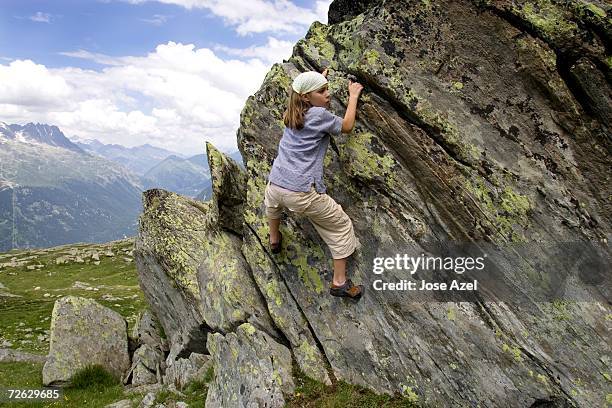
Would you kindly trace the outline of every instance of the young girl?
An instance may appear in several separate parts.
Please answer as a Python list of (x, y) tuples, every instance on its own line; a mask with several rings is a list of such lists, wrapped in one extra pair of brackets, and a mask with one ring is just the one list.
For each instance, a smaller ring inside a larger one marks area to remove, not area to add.
[(357, 243), (351, 220), (339, 205), (325, 193), (326, 189), (323, 180), (323, 163), (331, 134), (349, 133), (354, 127), (357, 102), (363, 86), (356, 82), (348, 82), (349, 98), (344, 120), (328, 111), (330, 100), (325, 70), (322, 74), (312, 71), (299, 74), (293, 82), (287, 110), (284, 115), (285, 129), (269, 177), (264, 199), (270, 230), (270, 240), (271, 252), (276, 254), (281, 251), (282, 239), (279, 229), (282, 208), (287, 208), (291, 211), (308, 217), (331, 251), (334, 271), (330, 294), (334, 296), (347, 297), (358, 300), (364, 291), (363, 285), (354, 285), (351, 280), (346, 278), (346, 260), (354, 251)]

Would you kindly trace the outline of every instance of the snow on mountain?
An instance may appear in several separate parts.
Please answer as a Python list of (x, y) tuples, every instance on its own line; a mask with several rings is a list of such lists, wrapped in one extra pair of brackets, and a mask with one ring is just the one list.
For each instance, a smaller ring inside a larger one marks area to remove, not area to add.
[(6, 139), (12, 139), (22, 143), (33, 144), (41, 144), (59, 147), (81, 153), (85, 152), (68, 139), (60, 130), (57, 126), (35, 123), (29, 123), (25, 125), (11, 124), (7, 124), (4, 122), (0, 122), (0, 136)]

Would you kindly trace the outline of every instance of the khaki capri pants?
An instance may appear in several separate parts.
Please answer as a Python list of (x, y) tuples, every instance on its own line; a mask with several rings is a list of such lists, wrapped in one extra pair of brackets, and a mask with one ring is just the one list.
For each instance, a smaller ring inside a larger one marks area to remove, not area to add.
[(265, 192), (264, 202), (267, 216), (272, 219), (280, 219), (283, 207), (297, 214), (307, 216), (321, 237), (329, 247), (333, 259), (342, 259), (348, 257), (354, 252), (357, 242), (351, 220), (339, 204), (326, 194), (319, 194), (313, 186), (310, 192), (295, 192), (268, 182)]

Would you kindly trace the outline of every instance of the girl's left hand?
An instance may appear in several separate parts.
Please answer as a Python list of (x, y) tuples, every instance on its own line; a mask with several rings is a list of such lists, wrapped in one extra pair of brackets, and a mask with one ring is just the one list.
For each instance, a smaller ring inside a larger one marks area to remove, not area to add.
[(326, 77), (327, 77), (328, 72), (328, 68), (325, 68), (322, 73), (323, 76)]

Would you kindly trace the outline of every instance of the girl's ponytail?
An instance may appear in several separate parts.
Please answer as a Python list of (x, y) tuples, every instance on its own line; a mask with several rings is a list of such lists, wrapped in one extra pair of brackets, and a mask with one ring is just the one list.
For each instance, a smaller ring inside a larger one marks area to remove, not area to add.
[(298, 93), (291, 89), (287, 109), (284, 113), (283, 117), (283, 121), (286, 126), (293, 129), (302, 129), (304, 126), (304, 115), (306, 111), (310, 106), (309, 102), (304, 102)]

